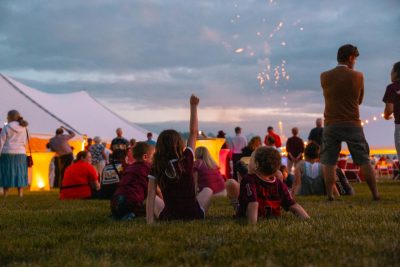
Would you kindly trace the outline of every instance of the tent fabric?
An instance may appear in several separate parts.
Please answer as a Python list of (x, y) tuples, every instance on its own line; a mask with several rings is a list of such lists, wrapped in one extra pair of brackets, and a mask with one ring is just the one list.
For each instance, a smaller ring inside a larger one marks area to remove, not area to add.
[(0, 121), (2, 124), (6, 122), (6, 115), (9, 110), (14, 109), (18, 110), (21, 114), (29, 123), (29, 128), (32, 136), (40, 138), (47, 138), (54, 135), (55, 130), (62, 125), (72, 129), (79, 135), (86, 135), (89, 137), (99, 136), (105, 141), (111, 141), (115, 136), (115, 129), (122, 128), (124, 132), (124, 136), (129, 139), (134, 138), (139, 141), (146, 140), (146, 135), (148, 131), (127, 121), (101, 104), (84, 91), (64, 94), (51, 94), (40, 91), (27, 86), (7, 76), (0, 74), (0, 90), (1, 94), (0, 103)]

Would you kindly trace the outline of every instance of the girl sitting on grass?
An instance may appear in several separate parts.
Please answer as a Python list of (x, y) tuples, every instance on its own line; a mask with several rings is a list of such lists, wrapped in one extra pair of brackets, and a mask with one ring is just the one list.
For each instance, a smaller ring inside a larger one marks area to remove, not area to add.
[(252, 154), (249, 165), (249, 173), (243, 177), (239, 185), (237, 182), (231, 179), (227, 181), (227, 188), (228, 196), (233, 203), (238, 203), (235, 208), (237, 217), (247, 217), (248, 221), (253, 224), (257, 223), (258, 218), (278, 218), (281, 213), (281, 207), (288, 211), (290, 211), (302, 219), (308, 219), (309, 215), (301, 206), (294, 201), (290, 194), (286, 185), (281, 180), (277, 178), (276, 174), (281, 164), (281, 157), (279, 152), (275, 148), (260, 147)]
[(206, 187), (210, 188), (213, 192), (214, 196), (226, 196), (225, 182), (219, 170), (219, 166), (217, 164), (212, 158), (207, 148), (205, 147), (198, 147), (195, 151), (196, 160), (194, 163), (194, 178), (197, 191), (200, 192)]
[[(198, 126), (197, 107), (200, 99), (193, 95), (190, 97), (190, 132), (186, 148), (184, 148), (184, 143), (179, 133), (174, 130), (165, 130), (159, 135), (156, 146), (156, 150), (154, 157), (153, 165), (150, 171), (146, 207), (146, 211), (147, 223), (152, 224), (155, 217), (161, 220), (185, 220), (204, 219), (212, 196), (213, 192), (210, 188), (206, 187), (196, 196), (193, 174), (194, 156), (193, 149), (195, 145), (198, 132)], [(156, 188), (159, 183), (164, 201), (156, 196)]]

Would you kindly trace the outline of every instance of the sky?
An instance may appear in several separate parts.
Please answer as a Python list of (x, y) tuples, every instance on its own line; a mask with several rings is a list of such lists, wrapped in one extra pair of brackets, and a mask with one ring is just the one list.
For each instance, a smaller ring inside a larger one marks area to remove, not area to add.
[[(298, 126), (302, 137), (306, 139), (309, 131), (314, 125), (315, 119), (322, 116), (324, 104), (319, 79), (320, 73), (335, 66), (338, 46), (348, 43), (356, 45), (361, 53), (355, 68), (365, 74), (365, 98), (361, 109), (362, 119), (370, 122), (364, 126), (367, 138), (372, 145), (393, 145), (393, 121), (384, 121), (379, 117), (383, 109), (382, 97), (386, 87), (390, 82), (390, 71), (393, 64), (400, 60), (400, 0), (339, 0), (335, 1), (315, 0), (300, 1), (292, 0), (232, 0), (228, 1), (210, 0), (156, 0), (116, 1), (110, 0), (28, 1), (0, 0), (0, 71), (32, 87), (51, 93), (63, 93), (84, 90), (121, 116), (156, 132), (169, 127), (185, 132), (188, 128), (188, 99), (193, 92), (201, 98), (199, 110), (200, 127), (203, 131), (215, 133), (220, 129), (232, 135), (235, 125), (241, 125), (245, 134), (264, 134), (270, 124), (279, 132), (289, 137), (291, 127)], [(277, 126), (282, 122), (282, 132)]]

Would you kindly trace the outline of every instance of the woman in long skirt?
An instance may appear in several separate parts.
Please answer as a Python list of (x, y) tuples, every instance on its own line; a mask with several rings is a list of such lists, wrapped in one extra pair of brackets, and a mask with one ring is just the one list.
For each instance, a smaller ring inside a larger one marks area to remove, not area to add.
[(19, 112), (15, 110), (8, 111), (7, 119), (8, 123), (2, 130), (0, 136), (0, 187), (3, 187), (3, 195), (7, 196), (9, 188), (18, 188), (18, 194), (21, 198), (23, 195), (23, 188), (27, 186), (28, 182), (28, 178), (27, 169), (28, 171), (26, 152), (26, 145), (28, 136), (27, 128), (28, 124), (21, 116)]

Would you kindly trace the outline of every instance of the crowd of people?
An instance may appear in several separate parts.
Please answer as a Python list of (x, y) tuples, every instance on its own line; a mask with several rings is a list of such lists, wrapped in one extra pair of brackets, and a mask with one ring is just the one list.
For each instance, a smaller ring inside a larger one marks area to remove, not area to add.
[[(324, 127), (322, 118), (316, 119), (316, 127), (311, 130), (306, 144), (299, 136), (299, 128), (292, 128), (292, 136), (286, 141), (287, 166), (282, 164), (282, 139), (270, 125), (262, 143), (261, 136), (254, 136), (248, 143), (239, 126), (234, 129), (235, 135), (231, 140), (223, 145), (223, 149), (230, 149), (231, 155), (228, 159), (229, 171), (226, 176), (221, 175), (220, 168), (205, 147), (195, 147), (199, 132), (197, 111), (200, 99), (192, 94), (190, 101), (190, 113), (189, 136), (186, 143), (176, 130), (163, 130), (156, 141), (152, 140), (152, 133), (148, 133), (146, 141), (127, 140), (123, 135), (122, 129), (118, 128), (109, 148), (98, 136), (88, 140), (88, 145), (73, 158), (73, 149), (68, 143), (76, 134), (70, 129), (61, 126), (49, 141), (48, 148), (54, 152), (54, 187), (60, 188), (60, 199), (79, 199), (100, 198), (109, 200), (111, 213), (116, 220), (128, 220), (144, 215), (148, 224), (158, 220), (192, 220), (205, 218), (213, 196), (227, 196), (237, 217), (246, 217), (250, 223), (255, 223), (261, 218), (278, 218), (282, 208), (303, 219), (310, 217), (305, 209), (295, 201), (297, 195), (326, 195), (329, 201), (342, 194), (352, 195), (354, 191), (337, 165), (342, 141), (346, 142), (354, 162), (361, 168), (374, 200), (380, 200), (375, 177), (369, 156), (369, 147), (364, 135), (359, 116), (359, 106), (362, 102), (364, 94), (363, 74), (353, 69), (359, 53), (356, 46), (344, 45), (338, 49), (338, 66), (321, 74), (321, 84), (325, 100)], [(27, 183), (27, 162), (25, 146), (29, 139), (28, 124), (16, 110), (8, 112), (8, 123), (3, 129), (0, 136), (0, 187), (4, 188), (3, 195), (7, 194), (8, 188), (17, 187), (20, 197)], [(400, 151), (400, 84), (400, 61), (394, 65), (392, 72), (392, 84), (388, 86), (383, 100), (386, 104), (384, 118), (389, 119), (394, 112), (396, 127), (395, 133), (396, 147)], [(218, 137), (225, 138), (225, 133), (219, 130)]]

